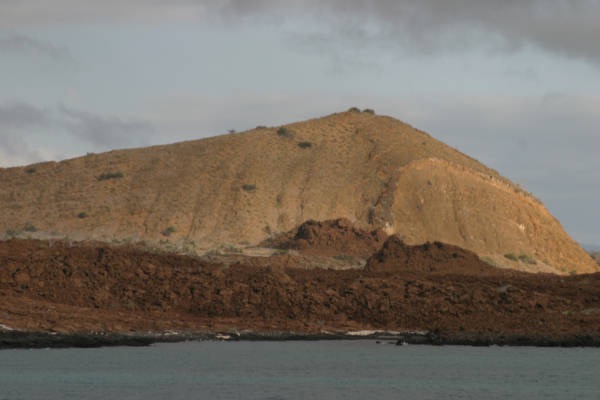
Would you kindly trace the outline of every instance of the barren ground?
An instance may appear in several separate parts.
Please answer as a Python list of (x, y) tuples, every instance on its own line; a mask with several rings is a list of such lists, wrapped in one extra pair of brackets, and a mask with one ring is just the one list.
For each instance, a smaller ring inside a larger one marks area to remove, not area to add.
[(287, 267), (296, 264), (293, 259), (307, 255), (276, 254), (270, 257), (238, 257), (236, 262), (220, 263), (215, 259), (154, 253), (130, 246), (112, 247), (102, 244), (13, 240), (0, 242), (0, 324), (17, 329), (63, 333), (102, 331), (116, 332), (177, 330), (213, 332), (247, 329), (258, 331), (291, 331), (308, 333), (368, 329), (407, 330), (427, 330), (453, 335), (511, 335), (540, 336), (557, 338), (581, 335), (600, 336), (600, 274), (565, 276), (526, 273), (496, 268), (482, 262), (475, 254), (452, 246), (436, 243), (413, 247), (407, 246), (396, 237), (390, 237), (381, 250), (367, 260), (365, 268), (333, 269)]

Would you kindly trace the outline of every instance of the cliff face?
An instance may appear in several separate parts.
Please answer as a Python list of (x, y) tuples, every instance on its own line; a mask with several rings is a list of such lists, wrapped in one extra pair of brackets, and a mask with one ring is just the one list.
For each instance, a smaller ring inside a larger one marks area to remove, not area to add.
[(357, 112), (346, 112), (282, 127), (253, 129), (247, 132), (169, 145), (89, 155), (75, 159), (0, 170), (0, 234), (10, 235), (25, 230), (36, 236), (52, 233), (77, 239), (113, 240), (121, 239), (193, 243), (198, 250), (226, 243), (258, 243), (272, 236), (292, 229), (305, 221), (344, 218), (369, 231), (381, 228), (389, 234), (398, 234), (409, 244), (438, 241), (461, 246), (498, 265), (532, 271), (540, 270), (560, 273), (597, 271), (599, 266), (566, 233), (540, 202), (494, 171), (426, 134), (392, 118)]

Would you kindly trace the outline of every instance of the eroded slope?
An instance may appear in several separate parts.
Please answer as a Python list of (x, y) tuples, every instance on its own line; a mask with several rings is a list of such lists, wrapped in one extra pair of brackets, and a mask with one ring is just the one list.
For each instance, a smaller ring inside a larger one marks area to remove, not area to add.
[[(381, 228), (389, 234), (400, 233), (409, 244), (437, 240), (459, 245), (491, 259), (499, 265), (522, 269), (537, 269), (561, 273), (594, 271), (599, 268), (534, 198), (482, 164), (400, 121), (367, 113), (347, 112), (276, 128), (258, 128), (247, 132), (170, 145), (89, 155), (75, 159), (0, 170), (0, 232), (43, 237), (50, 234), (77, 239), (148, 241), (171, 243), (201, 251), (225, 243), (258, 243), (277, 234), (289, 231), (305, 221), (344, 218), (370, 231)], [(536, 264), (511, 261), (503, 255), (512, 254), (534, 260)]]

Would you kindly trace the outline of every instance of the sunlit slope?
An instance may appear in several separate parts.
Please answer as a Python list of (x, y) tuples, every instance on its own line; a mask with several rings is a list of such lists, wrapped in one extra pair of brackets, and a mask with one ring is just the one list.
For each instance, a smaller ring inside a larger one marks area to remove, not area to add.
[(201, 248), (227, 243), (258, 243), (276, 233), (287, 231), (309, 219), (324, 220), (344, 217), (367, 229), (382, 227), (389, 233), (400, 233), (409, 244), (437, 240), (467, 248), (492, 262), (512, 268), (549, 271), (562, 273), (595, 271), (599, 266), (565, 232), (539, 201), (479, 162), (395, 119), (363, 112), (346, 112), (281, 127), (258, 128), (246, 132), (175, 144), (89, 155), (70, 160), (0, 170), (0, 234), (8, 231), (11, 235), (25, 230), (37, 234), (52, 232), (77, 239), (86, 238), (105, 240), (122, 239), (178, 242), (185, 240)]

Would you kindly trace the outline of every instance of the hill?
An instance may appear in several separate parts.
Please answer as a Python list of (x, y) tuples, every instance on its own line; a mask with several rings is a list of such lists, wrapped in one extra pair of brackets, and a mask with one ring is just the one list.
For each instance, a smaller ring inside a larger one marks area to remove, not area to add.
[(279, 127), (258, 127), (247, 132), (167, 145), (94, 154), (74, 159), (0, 170), (0, 230), (5, 236), (62, 237), (108, 241), (144, 241), (201, 251), (223, 244), (255, 244), (293, 229), (305, 221), (346, 218), (358, 227), (371, 231), (381, 228), (388, 234), (397, 234), (408, 244), (438, 241), (469, 249), (494, 265), (524, 270), (562, 273), (593, 272), (599, 268), (588, 254), (566, 234), (560, 224), (536, 198), (486, 166), (403, 122), (367, 112), (346, 112)]

